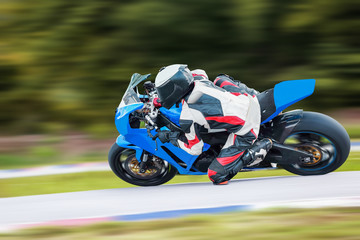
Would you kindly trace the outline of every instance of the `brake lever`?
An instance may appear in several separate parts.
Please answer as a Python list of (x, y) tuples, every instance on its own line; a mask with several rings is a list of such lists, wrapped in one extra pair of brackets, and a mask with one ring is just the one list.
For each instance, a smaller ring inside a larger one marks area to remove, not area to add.
[(159, 133), (156, 133), (153, 137), (152, 135), (152, 140), (156, 140), (159, 136)]

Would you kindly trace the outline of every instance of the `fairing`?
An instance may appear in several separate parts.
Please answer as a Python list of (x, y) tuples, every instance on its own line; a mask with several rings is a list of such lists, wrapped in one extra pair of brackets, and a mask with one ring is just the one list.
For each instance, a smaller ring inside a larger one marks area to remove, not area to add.
[(303, 80), (294, 80), (286, 81), (276, 84), (274, 88), (274, 99), (276, 110), (269, 118), (262, 122), (262, 124), (268, 122), (276, 116), (282, 111), (291, 105), (309, 96), (314, 92), (315, 86), (315, 79), (307, 79)]

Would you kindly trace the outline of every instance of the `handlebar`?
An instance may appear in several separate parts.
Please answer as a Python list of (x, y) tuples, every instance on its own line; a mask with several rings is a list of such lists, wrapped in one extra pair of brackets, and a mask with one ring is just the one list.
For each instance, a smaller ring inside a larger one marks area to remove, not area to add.
[(157, 95), (156, 89), (155, 88), (155, 84), (150, 81), (146, 81), (143, 86), (146, 92), (149, 97), (149, 102), (147, 102), (145, 106), (148, 108), (149, 112), (145, 115), (145, 119), (147, 120), (148, 124), (146, 125), (148, 136), (152, 138), (152, 140), (154, 140), (156, 145), (156, 149), (154, 150), (157, 150), (157, 143), (156, 139), (158, 138), (159, 134), (157, 133), (154, 135), (151, 134), (151, 130), (155, 129), (157, 132), (159, 129), (158, 127), (154, 121), (155, 121), (158, 115), (158, 110), (161, 106), (160, 100)]

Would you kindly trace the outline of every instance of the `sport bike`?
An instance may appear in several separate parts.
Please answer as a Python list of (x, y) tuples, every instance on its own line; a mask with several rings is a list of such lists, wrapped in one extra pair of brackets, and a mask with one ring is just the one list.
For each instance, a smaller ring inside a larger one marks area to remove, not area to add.
[[(121, 179), (132, 184), (142, 186), (151, 186), (163, 184), (172, 179), (176, 174), (203, 175), (207, 173), (208, 166), (219, 153), (227, 138), (228, 133), (224, 130), (210, 131), (203, 128), (200, 134), (205, 144), (202, 153), (197, 156), (191, 155), (170, 143), (162, 143), (157, 137), (157, 132), (164, 130), (180, 131), (179, 120), (181, 109), (181, 104), (175, 105), (168, 110), (156, 104), (157, 94), (153, 84), (149, 80), (143, 84), (144, 95), (139, 93), (138, 85), (146, 80), (151, 74), (143, 75), (135, 73), (131, 78), (129, 85), (115, 114), (115, 125), (120, 134), (109, 151), (108, 158), (111, 169)], [(259, 101), (266, 102), (266, 107), (261, 108), (262, 120), (258, 139), (267, 138), (273, 139), (274, 145), (262, 162), (256, 161), (253, 165), (245, 167), (242, 171), (279, 167), (297, 175), (319, 175), (331, 172), (340, 167), (346, 160), (350, 151), (350, 138), (343, 126), (331, 117), (320, 113), (297, 110), (282, 112), (285, 108), (309, 96), (314, 92), (315, 84), (315, 79), (282, 81), (273, 88), (256, 95)]]

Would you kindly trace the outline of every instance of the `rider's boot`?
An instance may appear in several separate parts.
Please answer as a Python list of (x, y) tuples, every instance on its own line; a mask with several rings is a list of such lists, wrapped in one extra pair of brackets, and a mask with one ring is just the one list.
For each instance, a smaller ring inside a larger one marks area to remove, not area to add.
[(261, 162), (265, 157), (267, 153), (272, 147), (273, 143), (271, 139), (266, 138), (258, 141), (253, 144), (244, 154), (238, 161), (238, 162), (233, 168), (227, 176), (220, 182), (214, 182), (215, 185), (226, 185), (230, 179), (232, 179), (243, 167), (255, 165)]
[(234, 167), (233, 171), (232, 171), (235, 176), (243, 167), (255, 165), (261, 162), (265, 157), (267, 153), (272, 147), (273, 143), (271, 139), (267, 138), (265, 138), (254, 143), (245, 153), (242, 157), (238, 164)]
[(273, 143), (271, 139), (267, 138), (256, 142), (254, 144), (251, 148), (249, 148), (242, 158), (243, 164), (244, 162), (244, 166), (250, 166), (255, 165), (259, 163), (264, 159), (267, 154), (267, 153), (272, 147)]

